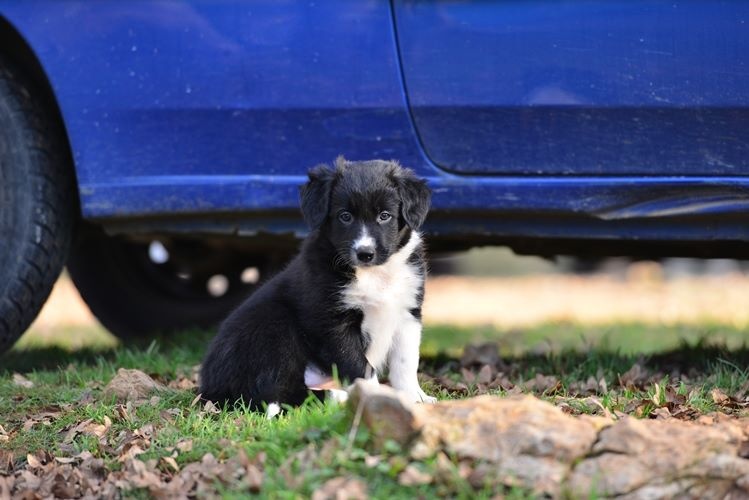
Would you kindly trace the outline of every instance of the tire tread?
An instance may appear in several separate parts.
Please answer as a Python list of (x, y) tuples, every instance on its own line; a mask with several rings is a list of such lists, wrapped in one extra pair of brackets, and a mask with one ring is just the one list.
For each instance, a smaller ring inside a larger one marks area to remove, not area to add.
[[(22, 241), (0, 243), (0, 251), (22, 256), (12, 262), (8, 269), (0, 270), (0, 323), (0, 353), (9, 348), (33, 321), (47, 298), (67, 259), (77, 215), (77, 200), (71, 162), (62, 126), (33, 84), (0, 54), (0, 99), (10, 114), (10, 119), (23, 140), (21, 144), (29, 170), (25, 172), (31, 188), (28, 205), (20, 209), (29, 209)], [(37, 242), (37, 232), (42, 233)]]

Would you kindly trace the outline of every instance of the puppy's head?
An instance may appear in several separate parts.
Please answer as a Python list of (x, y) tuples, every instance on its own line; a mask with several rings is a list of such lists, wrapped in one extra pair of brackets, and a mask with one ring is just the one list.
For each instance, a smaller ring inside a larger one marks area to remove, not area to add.
[(309, 180), (301, 189), (301, 201), (303, 216), (312, 229), (317, 230), (330, 241), (340, 259), (353, 267), (364, 267), (382, 264), (405, 243), (413, 230), (419, 229), (423, 223), (429, 210), (431, 194), (424, 180), (417, 178), (411, 170), (400, 167), (397, 163), (378, 160), (359, 162), (350, 162), (339, 156), (333, 169), (321, 164), (309, 171)]

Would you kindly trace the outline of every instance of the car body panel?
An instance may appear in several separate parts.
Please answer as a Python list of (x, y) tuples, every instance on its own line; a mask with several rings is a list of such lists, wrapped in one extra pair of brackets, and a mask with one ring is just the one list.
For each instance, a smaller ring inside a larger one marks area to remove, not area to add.
[[(389, 5), (380, 1), (303, 3), (287, 1), (238, 2), (168, 2), (107, 0), (94, 2), (79, 1), (0, 2), (0, 12), (22, 33), (45, 69), (65, 120), (78, 173), (84, 215), (100, 217), (157, 209), (137, 193), (140, 185), (178, 186), (205, 182), (207, 190), (231, 177), (245, 177), (246, 188), (253, 188), (255, 176), (301, 176), (314, 164), (333, 160), (336, 156), (398, 158), (409, 164), (422, 163), (414, 137), (403, 97)], [(97, 193), (99, 188), (113, 185), (132, 189), (132, 200), (114, 205)], [(191, 208), (200, 210), (204, 205), (199, 196)], [(166, 208), (171, 211), (184, 205), (177, 203)]]
[[(726, 107), (698, 106), (691, 111), (729, 120), (716, 130), (695, 125), (696, 141), (707, 140), (709, 152), (730, 151), (718, 157), (733, 169), (710, 162), (694, 148), (683, 151), (682, 170), (666, 163), (662, 171), (652, 170), (661, 152), (656, 140), (634, 149), (617, 169), (592, 167), (595, 162), (567, 160), (590, 157), (592, 147), (608, 150), (609, 140), (571, 135), (552, 120), (538, 120), (567, 151), (553, 167), (536, 169), (538, 154), (550, 161), (550, 149), (538, 152), (538, 143), (521, 140), (529, 132), (513, 122), (508, 128), (516, 150), (502, 162), (488, 162), (482, 171), (473, 160), (437, 166), (422, 149), (423, 131), (417, 132), (420, 93), (405, 94), (414, 71), (402, 73), (397, 41), (405, 36), (404, 13), (419, 8), (472, 9), (508, 5), (518, 11), (515, 21), (542, 8), (555, 13), (556, 5), (538, 2), (389, 3), (380, 1), (305, 3), (286, 1), (226, 2), (0, 1), (0, 13), (21, 34), (39, 60), (61, 110), (73, 152), (83, 216), (116, 232), (186, 232), (252, 235), (261, 232), (303, 234), (306, 230), (298, 213), (298, 190), (309, 167), (342, 154), (350, 159), (395, 158), (427, 179), (433, 190), (433, 211), (426, 228), (432, 237), (463, 238), (466, 245), (512, 237), (694, 242), (749, 241), (745, 214), (749, 197), (749, 179), (742, 168), (747, 129), (726, 131), (744, 119), (749, 83), (738, 66), (726, 75), (737, 94), (721, 102)], [(482, 114), (470, 104), (492, 94), (532, 113), (545, 107), (518, 100), (518, 94), (478, 90), (474, 97), (461, 92), (440, 97), (447, 108), (459, 98), (466, 114), (454, 125), (465, 126)], [(629, 101), (617, 93), (608, 102), (592, 100), (589, 104), (603, 113), (627, 103), (629, 113), (645, 102), (644, 113), (655, 109), (650, 101)], [(743, 32), (727, 30), (723, 63), (746, 56), (730, 52), (744, 44)], [(601, 9), (591, 2), (562, 2), (558, 10)], [(711, 73), (691, 88), (710, 98)], [(612, 115), (608, 133), (628, 133), (619, 116)], [(440, 136), (446, 149), (462, 132), (449, 128)], [(665, 134), (664, 147), (673, 149), (686, 139)], [(655, 114), (649, 125), (665, 127), (672, 117)], [(716, 9), (724, 16), (740, 8), (722, 1)], [(531, 44), (526, 57), (547, 57)], [(415, 56), (413, 46), (406, 46), (403, 63)], [(661, 109), (684, 111), (681, 101)], [(643, 65), (657, 55), (641, 52)], [(717, 143), (710, 134), (728, 133)], [(693, 9), (713, 2), (689, 2)], [(569, 168), (558, 169), (565, 157)], [(672, 94), (681, 92), (673, 81)], [(620, 82), (618, 93), (628, 88)]]
[(597, 2), (579, 1), (468, 2), (399, 0), (394, 3), (405, 83), (415, 124), (428, 156), (438, 165), (456, 173), (535, 175), (668, 175), (749, 176), (749, 3), (738, 1), (668, 1), (634, 0)]

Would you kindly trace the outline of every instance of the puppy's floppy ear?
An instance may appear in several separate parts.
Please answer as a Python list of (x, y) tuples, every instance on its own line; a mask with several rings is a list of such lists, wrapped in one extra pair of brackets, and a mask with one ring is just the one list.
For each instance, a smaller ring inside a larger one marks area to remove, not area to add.
[(322, 225), (328, 215), (331, 193), (333, 182), (335, 176), (334, 171), (325, 165), (318, 165), (308, 172), (309, 181), (300, 188), (300, 192), (301, 208), (304, 219), (311, 229), (317, 229)]
[(415, 230), (419, 229), (424, 222), (430, 207), (431, 199), (431, 191), (426, 184), (426, 181), (417, 177), (412, 170), (404, 168), (399, 168), (394, 178), (402, 204), (401, 208), (403, 220), (411, 229)]

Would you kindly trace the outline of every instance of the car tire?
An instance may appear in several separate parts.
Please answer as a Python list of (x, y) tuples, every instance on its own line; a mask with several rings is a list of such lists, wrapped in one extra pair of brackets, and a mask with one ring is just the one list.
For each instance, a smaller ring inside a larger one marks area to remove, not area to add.
[[(111, 236), (99, 227), (84, 222), (79, 229), (68, 264), (68, 270), (74, 283), (82, 297), (98, 320), (112, 333), (124, 341), (144, 341), (157, 334), (172, 335), (198, 329), (209, 329), (214, 327), (254, 290), (256, 283), (242, 283), (238, 280), (242, 267), (234, 266), (232, 275), (236, 277), (225, 294), (213, 297), (206, 289), (206, 283), (211, 276), (229, 274), (228, 264), (237, 253), (222, 255), (220, 249), (212, 249), (196, 239), (192, 244), (200, 251), (186, 252), (189, 257), (181, 259), (180, 264), (153, 262), (149, 256), (149, 242), (156, 241), (147, 239), (140, 241), (122, 236)], [(189, 279), (180, 276), (181, 269), (190, 269), (191, 258), (195, 266), (203, 266), (202, 271)], [(264, 278), (272, 268), (268, 262), (259, 263), (256, 257), (253, 264)], [(180, 244), (171, 248), (176, 254)]]
[(70, 156), (60, 122), (52, 111), (55, 107), (45, 104), (44, 95), (22, 73), (0, 56), (0, 352), (8, 350), (30, 325), (41, 309), (62, 269), (68, 253), (74, 224), (77, 217), (77, 199)]

